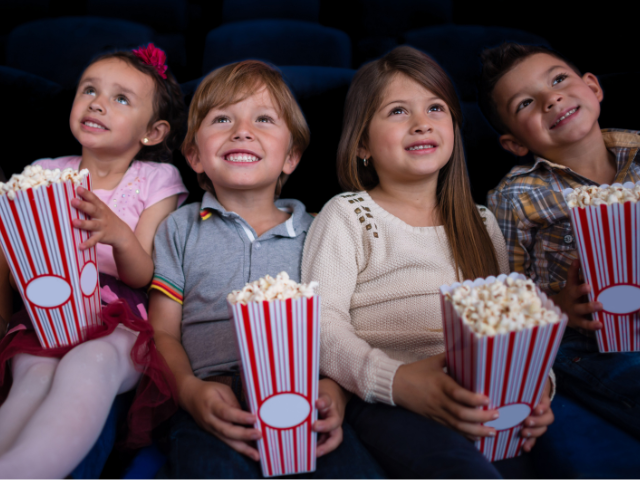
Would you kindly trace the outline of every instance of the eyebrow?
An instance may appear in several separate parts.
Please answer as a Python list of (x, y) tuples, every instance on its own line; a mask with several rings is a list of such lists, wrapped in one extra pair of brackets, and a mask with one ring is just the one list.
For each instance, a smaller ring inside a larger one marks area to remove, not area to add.
[[(545, 77), (549, 75), (552, 71), (558, 68), (565, 68), (565, 66), (559, 65), (554, 65), (544, 72), (544, 74), (540, 76)], [(517, 96), (522, 95), (522, 92), (518, 92), (508, 99), (507, 104), (508, 111), (511, 107), (511, 105), (514, 100)]]
[[(379, 110), (382, 110), (391, 105), (395, 103), (409, 103), (409, 100), (400, 99), (398, 100), (394, 100), (382, 106), (381, 106)], [(434, 95), (430, 97), (426, 100), (429, 101), (438, 100), (443, 101), (440, 97)]]
[[(133, 96), (138, 97), (138, 95), (132, 90), (121, 85), (117, 83), (113, 85), (118, 89), (124, 93), (126, 93)], [(87, 83), (100, 83), (100, 79), (92, 77), (90, 77), (82, 80), (79, 85), (83, 85)]]

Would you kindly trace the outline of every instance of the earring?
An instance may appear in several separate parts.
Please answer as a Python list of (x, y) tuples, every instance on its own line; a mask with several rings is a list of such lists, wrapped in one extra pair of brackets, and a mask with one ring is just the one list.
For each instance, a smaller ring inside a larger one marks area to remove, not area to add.
[(366, 168), (368, 165), (368, 161), (366, 157), (364, 158), (363, 159), (363, 163)]
[(149, 140), (147, 140), (149, 139), (145, 137), (143, 140), (143, 143), (146, 144), (147, 144)]

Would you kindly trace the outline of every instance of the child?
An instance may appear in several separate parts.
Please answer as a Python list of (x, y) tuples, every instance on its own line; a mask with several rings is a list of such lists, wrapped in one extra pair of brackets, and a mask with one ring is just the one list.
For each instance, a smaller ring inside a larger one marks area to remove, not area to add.
[(145, 315), (146, 296), (142, 288), (149, 284), (153, 275), (152, 240), (159, 223), (185, 199), (186, 191), (176, 167), (150, 160), (169, 160), (184, 114), (184, 105), (178, 84), (172, 76), (165, 74), (164, 53), (150, 44), (147, 48), (103, 55), (92, 62), (81, 77), (70, 115), (71, 131), (82, 146), (82, 156), (42, 160), (35, 163), (45, 168), (88, 168), (94, 191), (78, 188), (79, 199), (72, 200), (71, 205), (90, 216), (91, 220), (74, 220), (74, 227), (92, 232), (92, 236), (79, 248), (86, 249), (96, 244), (103, 301), (113, 302), (102, 310), (103, 328), (89, 334), (89, 340), (76, 346), (47, 350), (41, 348), (26, 311), (0, 344), (0, 381), (4, 390), (11, 389), (0, 410), (0, 471), (5, 477), (64, 478), (81, 461), (98, 438), (116, 395), (134, 388), (143, 373), (143, 379), (130, 413), (130, 446), (147, 443), (153, 423), (163, 420), (175, 410), (171, 385), (164, 380), (165, 366), (154, 348), (151, 326), (137, 315)]
[[(201, 204), (192, 204), (174, 213), (161, 225), (156, 236), (154, 258), (156, 267), (150, 301), (150, 318), (158, 347), (175, 375), (181, 411), (172, 419), (169, 428), (170, 447), (166, 473), (172, 478), (260, 478), (259, 453), (252, 442), (261, 437), (261, 432), (251, 427), (256, 417), (240, 408), (242, 398), (235, 339), (226, 301), (227, 294), (267, 274), (274, 276), (284, 269), (294, 281), (299, 281), (302, 249), (312, 218), (297, 200), (276, 200), (286, 177), (294, 171), (309, 141), (309, 131), (301, 111), (279, 73), (260, 61), (245, 61), (219, 68), (208, 75), (196, 90), (189, 112), (188, 132), (182, 148), (205, 193)], [(320, 380), (318, 407), (321, 419), (313, 427), (321, 435), (317, 451), (318, 457), (330, 452), (340, 445), (346, 395), (332, 380)], [(336, 451), (318, 463), (317, 477), (380, 476), (374, 461), (353, 437), (348, 437)]]
[[(444, 372), (444, 352), (439, 287), (444, 284), (509, 272), (504, 240), (492, 214), (472, 202), (460, 133), (461, 111), (452, 83), (441, 68), (428, 56), (410, 47), (398, 47), (382, 58), (359, 69), (347, 95), (343, 132), (338, 153), (338, 174), (344, 189), (354, 192), (335, 196), (322, 210), (310, 230), (303, 258), (302, 281), (319, 280), (322, 310), (320, 371), (357, 395), (350, 403), (345, 417), (391, 478), (491, 478), (500, 475), (467, 438), (496, 435), (494, 429), (481, 424), (497, 417), (497, 411), (476, 409), (488, 403), (488, 397), (465, 390)], [(541, 401), (522, 433), (528, 438), (524, 447), (527, 452), (553, 419), (549, 406), (549, 383)]]
[(488, 196), (488, 202), (505, 236), (512, 269), (530, 276), (545, 292), (555, 295), (555, 300), (569, 316), (569, 325), (555, 363), (560, 388), (579, 399), (601, 415), (640, 438), (640, 355), (631, 353), (599, 354), (595, 337), (582, 334), (603, 328), (601, 322), (590, 320), (590, 314), (603, 308), (600, 302), (588, 302), (585, 296), (591, 288), (580, 279), (576, 247), (567, 207), (562, 194), (563, 189), (581, 186), (640, 181), (640, 165), (637, 154), (640, 144), (638, 132), (623, 130), (601, 130), (598, 121), (603, 93), (595, 74), (583, 74), (557, 53), (543, 47), (507, 43), (482, 53), (483, 69), (480, 86), (480, 105), (485, 115), (501, 135), (500, 142), (505, 149), (519, 156), (532, 152), (535, 164), (515, 167)]

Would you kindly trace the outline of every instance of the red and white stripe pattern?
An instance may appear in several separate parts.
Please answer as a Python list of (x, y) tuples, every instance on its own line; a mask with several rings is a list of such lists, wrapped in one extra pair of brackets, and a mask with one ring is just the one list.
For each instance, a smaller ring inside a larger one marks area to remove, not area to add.
[(310, 298), (280, 300), (231, 305), (242, 365), (245, 390), (251, 412), (257, 416), (255, 427), (262, 432), (262, 438), (258, 443), (263, 475), (267, 477), (316, 471), (316, 433), (312, 431), (312, 425), (317, 419), (316, 401), (318, 397), (320, 297), (316, 295)]
[[(591, 284), (590, 301), (598, 300), (604, 304), (604, 310), (593, 314), (593, 319), (603, 323), (604, 328), (596, 332), (600, 352), (621, 352), (640, 351), (640, 301), (640, 204), (635, 202), (626, 202), (621, 204), (571, 208), (571, 216), (583, 272), (586, 283)], [(632, 311), (611, 311), (630, 300)], [(573, 190), (568, 189), (564, 191), (565, 197)], [(621, 292), (616, 299), (614, 288)], [(605, 289), (609, 291), (601, 296)], [(628, 298), (635, 295), (635, 300)], [(634, 184), (624, 184), (632, 187)]]
[[(567, 321), (566, 315), (562, 315), (561, 322), (493, 336), (477, 336), (462, 320), (451, 303), (445, 299), (445, 293), (461, 285), (457, 283), (450, 286), (444, 286), (440, 289), (448, 373), (463, 387), (474, 392), (490, 397), (490, 404), (482, 409), (499, 409), (501, 418), (491, 423), (498, 431), (496, 437), (484, 437), (474, 443), (490, 462), (518, 456), (525, 439), (520, 436), (522, 422), (539, 402), (547, 379), (557, 353)], [(495, 276), (464, 283), (470, 286), (477, 286), (495, 281)], [(545, 307), (561, 313), (543, 293), (538, 292)], [(526, 278), (513, 272), (510, 277)], [(500, 275), (498, 280), (503, 280), (508, 276)]]
[[(87, 217), (70, 205), (71, 199), (76, 197), (76, 190), (72, 180), (17, 192), (15, 200), (10, 200), (6, 195), (0, 196), (0, 243), (43, 348), (52, 348), (80, 343), (83, 339), (87, 327), (99, 324), (100, 296), (98, 284), (97, 260), (95, 247), (81, 252), (77, 246), (89, 238), (89, 233), (72, 227), (72, 219)], [(90, 190), (90, 181), (88, 176), (81, 185)]]

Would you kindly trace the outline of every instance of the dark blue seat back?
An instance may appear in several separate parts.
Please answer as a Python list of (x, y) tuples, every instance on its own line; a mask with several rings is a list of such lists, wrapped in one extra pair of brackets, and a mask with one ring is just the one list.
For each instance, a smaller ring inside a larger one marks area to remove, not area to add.
[(250, 58), (265, 60), (277, 65), (309, 65), (344, 68), (351, 68), (351, 44), (348, 36), (343, 32), (313, 23), (290, 20), (253, 20), (226, 24), (213, 30), (207, 34), (203, 67), (203, 73), (207, 73), (215, 68), (232, 62)]
[(312, 22), (318, 22), (320, 7), (320, 0), (272, 0), (268, 1), (260, 0), (225, 0), (223, 4), (222, 13), (224, 23), (243, 21), (255, 19), (287, 19), (300, 20)]
[(407, 32), (404, 36), (406, 43), (428, 53), (445, 68), (456, 84), (461, 99), (465, 101), (476, 100), (477, 96), (476, 82), (480, 72), (480, 53), (484, 48), (494, 46), (509, 40), (527, 44), (535, 44), (548, 46), (548, 42), (542, 37), (520, 30), (501, 27), (470, 26), (464, 25), (441, 25)]
[(123, 19), (143, 24), (151, 27), (158, 32), (182, 32), (187, 28), (188, 14), (188, 0), (86, 0), (86, 7), (88, 15)]
[(40, 20), (22, 25), (13, 30), (9, 36), (7, 44), (7, 65), (51, 80), (65, 87), (73, 87), (77, 82), (83, 70), (91, 59), (99, 54), (118, 49), (131, 49), (155, 40), (153, 30), (149, 27), (128, 21), (93, 17), (62, 17), (53, 19)]

